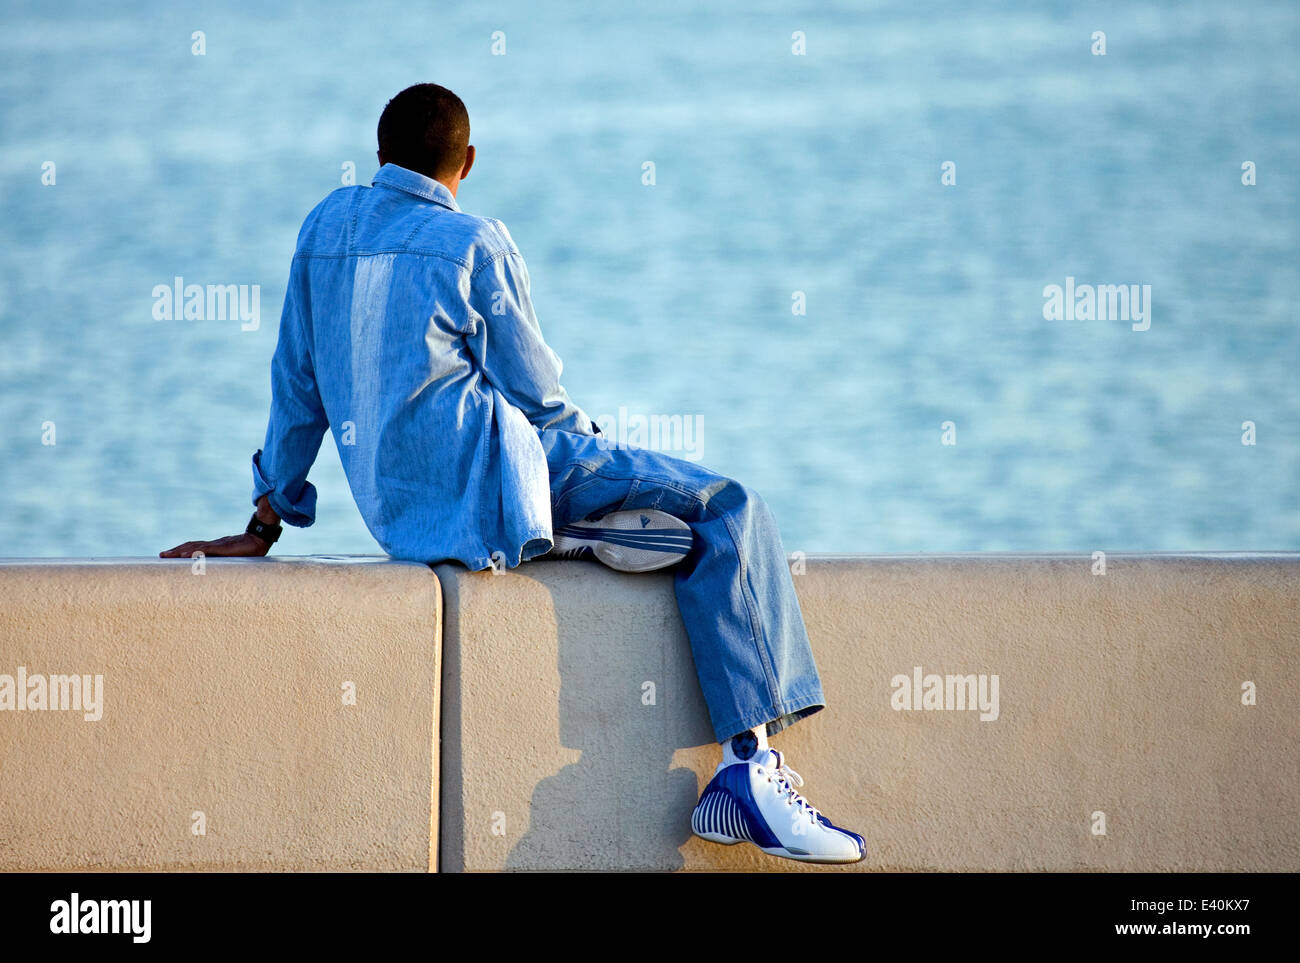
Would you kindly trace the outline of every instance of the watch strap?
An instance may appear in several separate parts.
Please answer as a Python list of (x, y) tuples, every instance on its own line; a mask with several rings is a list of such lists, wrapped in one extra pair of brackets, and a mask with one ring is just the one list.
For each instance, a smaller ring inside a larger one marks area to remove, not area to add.
[(277, 541), (283, 530), (280, 524), (272, 524), (260, 521), (255, 511), (246, 529), (246, 533), (253, 535), (270, 545)]

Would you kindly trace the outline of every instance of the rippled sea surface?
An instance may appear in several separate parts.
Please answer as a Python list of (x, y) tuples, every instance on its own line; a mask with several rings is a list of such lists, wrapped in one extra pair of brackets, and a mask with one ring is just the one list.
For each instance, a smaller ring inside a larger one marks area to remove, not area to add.
[[(787, 550), (872, 552), (1300, 549), (1300, 57), (1300, 8), (1293, 3), (931, 4), (590, 4), (306, 4), (277, 13), (260, 5), (6, 4), (0, 18), (0, 439), (0, 555), (149, 555), (182, 540), (239, 532), (251, 511), (250, 454), (263, 443), (269, 397), (269, 367), (294, 239), (303, 215), (354, 166), (361, 184), (374, 174), (374, 125), (385, 100), (409, 83), (432, 80), (454, 88), (469, 105), (479, 160), (458, 196), (463, 209), (504, 219), (527, 260), (542, 329), (565, 363), (565, 387), (592, 416), (679, 415), (701, 419), (699, 460), (763, 492), (779, 518)], [(320, 489), (318, 523), (279, 542), (283, 553), (373, 552), (328, 436), (311, 478)], [(189, 284), (259, 284), (261, 321), (155, 321), (153, 289), (180, 276)], [(1151, 285), (1149, 330), (1123, 320), (1045, 320), (1043, 289), (1077, 283)], [(1105, 32), (1106, 55), (1093, 55), (1093, 32)]]

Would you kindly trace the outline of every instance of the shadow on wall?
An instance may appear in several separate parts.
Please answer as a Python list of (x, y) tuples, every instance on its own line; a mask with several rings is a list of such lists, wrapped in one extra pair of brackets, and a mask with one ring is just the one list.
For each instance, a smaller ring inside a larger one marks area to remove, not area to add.
[[(581, 759), (535, 785), (529, 808), (529, 829), (506, 857), (507, 870), (597, 869), (615, 865), (628, 869), (671, 871), (685, 866), (679, 847), (691, 839), (690, 814), (701, 789), (693, 769), (671, 766), (674, 751), (715, 742), (687, 642), (678, 622), (676, 632), (667, 624), (661, 635), (666, 646), (682, 645), (686, 656), (602, 635), (589, 624), (561, 617), (557, 627), (559, 658), (559, 735), (562, 746), (581, 751)], [(619, 612), (608, 612), (605, 625), (629, 625)], [(573, 560), (574, 565), (599, 564)]]

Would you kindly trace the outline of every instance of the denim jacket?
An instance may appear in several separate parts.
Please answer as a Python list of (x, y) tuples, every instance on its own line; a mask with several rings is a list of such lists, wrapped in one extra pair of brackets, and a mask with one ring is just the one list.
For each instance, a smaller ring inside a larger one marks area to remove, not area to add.
[(304, 527), (315, 521), (316, 488), (306, 479), (327, 428), (331, 429), (354, 499), (369, 530), (389, 556), (422, 561), (456, 560), (472, 569), (517, 565), (552, 548), (549, 471), (537, 431), (553, 428), (585, 435), (597, 433), (587, 415), (571, 402), (559, 381), (561, 361), (544, 342), (529, 295), (529, 277), (523, 260), (502, 221), (462, 213), (448, 188), (436, 181), (391, 163), (381, 166), (371, 185), (333, 190), (307, 217), (299, 233), (272, 363), (272, 403), (264, 444), (252, 458), (254, 505), (264, 493), (286, 524)]

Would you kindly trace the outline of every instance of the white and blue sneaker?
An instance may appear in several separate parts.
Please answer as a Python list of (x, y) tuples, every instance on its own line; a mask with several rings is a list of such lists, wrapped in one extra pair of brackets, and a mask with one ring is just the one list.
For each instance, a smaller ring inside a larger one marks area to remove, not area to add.
[(659, 510), (629, 510), (614, 512), (596, 520), (581, 520), (556, 528), (553, 534), (553, 548), (543, 559), (594, 559), (615, 570), (636, 573), (652, 571), (676, 564), (683, 560), (692, 548), (693, 534), (688, 524), (680, 519)]
[(769, 748), (748, 761), (719, 766), (692, 813), (691, 823), (694, 834), (709, 841), (730, 845), (745, 841), (753, 843), (767, 854), (799, 861), (819, 863), (853, 863), (865, 858), (865, 842), (861, 836), (835, 826), (795, 790), (804, 783), (797, 773), (785, 766), (781, 752)]

